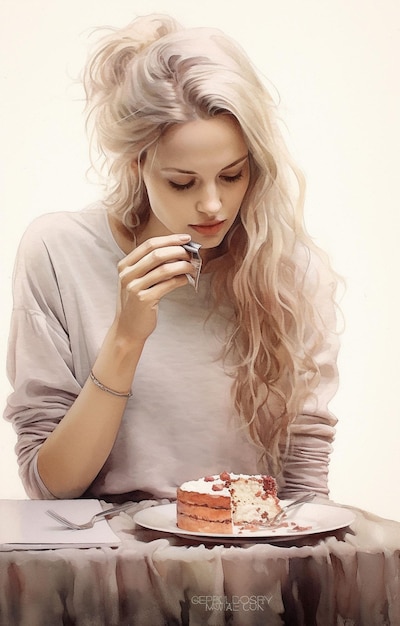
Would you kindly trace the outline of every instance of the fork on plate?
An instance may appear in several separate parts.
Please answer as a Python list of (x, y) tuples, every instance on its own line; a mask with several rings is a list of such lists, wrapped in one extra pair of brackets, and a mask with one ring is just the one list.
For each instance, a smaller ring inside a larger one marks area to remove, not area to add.
[(270, 526), (278, 524), (286, 514), (287, 511), (300, 506), (304, 503), (312, 501), (316, 496), (316, 494), (312, 492), (308, 492), (290, 502), (286, 505), (284, 505), (281, 509), (273, 518), (268, 521), (267, 526)]
[(86, 523), (78, 524), (64, 517), (53, 510), (47, 510), (46, 512), (48, 515), (67, 528), (73, 530), (82, 530), (89, 529), (93, 527), (95, 523), (108, 517), (116, 514), (129, 508), (135, 504), (133, 502), (129, 502), (121, 505), (117, 505), (113, 507), (107, 509), (96, 514)]

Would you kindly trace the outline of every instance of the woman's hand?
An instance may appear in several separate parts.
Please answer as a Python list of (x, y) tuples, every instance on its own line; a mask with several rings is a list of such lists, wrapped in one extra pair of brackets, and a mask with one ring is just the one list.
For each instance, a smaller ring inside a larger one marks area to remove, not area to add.
[(190, 235), (170, 235), (151, 238), (141, 244), (130, 253), (118, 264), (119, 280), (119, 294), (116, 317), (114, 324), (117, 334), (126, 341), (144, 342), (153, 331), (157, 323), (158, 303), (163, 296), (188, 282), (186, 274), (193, 273), (193, 268), (189, 260), (189, 255), (182, 246), (190, 241)]

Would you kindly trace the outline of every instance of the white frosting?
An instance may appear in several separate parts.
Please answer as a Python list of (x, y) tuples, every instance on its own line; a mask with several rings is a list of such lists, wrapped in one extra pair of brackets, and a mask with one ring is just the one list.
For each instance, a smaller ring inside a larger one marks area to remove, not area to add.
[[(190, 491), (199, 493), (203, 494), (218, 495), (230, 496), (229, 488), (225, 487), (225, 481), (221, 480), (219, 475), (213, 475), (214, 481), (207, 481), (203, 478), (196, 480), (184, 482), (179, 488), (184, 491)], [(249, 475), (244, 474), (240, 474), (228, 473), (232, 481), (236, 480), (239, 478), (250, 478)], [(224, 485), (223, 489), (217, 491), (212, 489), (213, 485)], [(262, 478), (261, 474), (256, 476), (251, 476), (253, 478)]]

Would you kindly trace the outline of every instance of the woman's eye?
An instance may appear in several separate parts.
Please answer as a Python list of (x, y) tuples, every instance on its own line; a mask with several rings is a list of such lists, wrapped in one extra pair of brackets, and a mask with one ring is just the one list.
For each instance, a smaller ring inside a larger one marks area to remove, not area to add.
[(236, 182), (242, 179), (243, 177), (243, 171), (240, 171), (239, 173), (232, 176), (228, 176), (226, 175), (222, 176), (222, 177), (225, 182), (232, 183)]
[(190, 181), (186, 183), (177, 183), (173, 181), (168, 181), (170, 186), (174, 189), (178, 191), (181, 191), (189, 189), (194, 185), (194, 181)]

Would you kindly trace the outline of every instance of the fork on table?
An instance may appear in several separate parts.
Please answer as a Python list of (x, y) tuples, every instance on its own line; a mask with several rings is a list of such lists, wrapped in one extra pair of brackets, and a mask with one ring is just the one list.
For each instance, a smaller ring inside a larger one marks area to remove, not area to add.
[(89, 529), (93, 527), (95, 523), (108, 517), (114, 515), (131, 507), (136, 503), (130, 502), (121, 505), (117, 505), (113, 507), (107, 509), (94, 515), (88, 522), (82, 524), (78, 524), (62, 516), (53, 510), (47, 510), (46, 513), (55, 520), (69, 529), (74, 530), (80, 530)]

